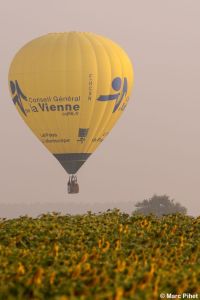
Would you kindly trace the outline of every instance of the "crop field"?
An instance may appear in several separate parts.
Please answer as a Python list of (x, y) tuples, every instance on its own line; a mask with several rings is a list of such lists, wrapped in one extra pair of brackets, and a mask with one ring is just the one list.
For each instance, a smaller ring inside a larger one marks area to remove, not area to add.
[(142, 300), (152, 300), (160, 299), (160, 293), (171, 293), (176, 294), (189, 293), (194, 294), (200, 292), (200, 217), (196, 218), (182, 215), (174, 215), (161, 217), (129, 215), (116, 210), (95, 214), (89, 212), (83, 215), (61, 215), (54, 213), (43, 215), (37, 218), (23, 217), (10, 220), (0, 219), (0, 300), (21, 300), (32, 299), (36, 300), (45, 299), (66, 300), (70, 299), (93, 300), (102, 299), (109, 300), (121, 300), (125, 299)]

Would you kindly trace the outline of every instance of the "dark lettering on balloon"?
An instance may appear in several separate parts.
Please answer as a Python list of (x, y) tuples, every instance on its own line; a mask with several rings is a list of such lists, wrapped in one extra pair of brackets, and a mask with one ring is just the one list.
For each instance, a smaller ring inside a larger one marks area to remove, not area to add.
[[(116, 101), (115, 104), (113, 111), (113, 113), (118, 109), (122, 101), (126, 95), (128, 91), (128, 82), (126, 76), (123, 81), (123, 83), (122, 92), (120, 92), (113, 94), (106, 95), (102, 95), (97, 98), (98, 101), (111, 101), (115, 100)], [(113, 90), (118, 91), (121, 89), (122, 83), (122, 79), (119, 77), (115, 77), (112, 82), (112, 86)]]
[(13, 81), (10, 81), (10, 86), (11, 92), (13, 96), (12, 100), (15, 105), (19, 105), (18, 106), (22, 113), (26, 116), (26, 112), (23, 105), (22, 100), (23, 100), (27, 101), (27, 97), (25, 96), (20, 88), (17, 80)]
[(85, 140), (88, 134), (89, 130), (89, 128), (79, 128), (78, 135), (79, 140), (78, 138), (77, 141), (83, 143)]

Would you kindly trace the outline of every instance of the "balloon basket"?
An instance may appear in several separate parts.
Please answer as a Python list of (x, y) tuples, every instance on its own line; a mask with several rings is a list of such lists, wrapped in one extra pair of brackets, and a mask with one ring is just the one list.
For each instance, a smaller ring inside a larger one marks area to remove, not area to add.
[(79, 186), (77, 180), (77, 176), (75, 175), (71, 175), (69, 176), (68, 185), (68, 193), (70, 194), (74, 194), (79, 193)]

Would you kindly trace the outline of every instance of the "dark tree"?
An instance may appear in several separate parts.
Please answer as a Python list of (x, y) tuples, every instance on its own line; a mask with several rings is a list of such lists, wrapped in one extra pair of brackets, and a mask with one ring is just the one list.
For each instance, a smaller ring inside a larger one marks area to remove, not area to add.
[(157, 196), (159, 195), (155, 195), (148, 200), (146, 199), (141, 202), (136, 203), (135, 208), (136, 206), (136, 210), (133, 212), (137, 214), (142, 214), (146, 215), (153, 214), (159, 217), (160, 216), (165, 215), (178, 213), (185, 214), (187, 213), (187, 209), (179, 204), (180, 203), (175, 203), (173, 199), (172, 200), (166, 195)]

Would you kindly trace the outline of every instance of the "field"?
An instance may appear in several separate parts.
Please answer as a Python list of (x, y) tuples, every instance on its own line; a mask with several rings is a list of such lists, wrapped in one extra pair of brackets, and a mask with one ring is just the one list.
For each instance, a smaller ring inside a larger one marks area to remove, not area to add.
[(160, 293), (167, 293), (180, 294), (184, 292), (194, 294), (200, 292), (200, 217), (196, 218), (180, 215), (165, 216), (159, 219), (153, 216), (139, 216), (122, 213), (116, 209), (105, 213), (93, 214), (89, 212), (84, 215), (60, 215), (55, 213), (43, 215), (37, 218), (23, 217), (10, 220), (1, 219), (0, 224), (0, 300), (52, 299), (59, 300), (77, 299), (86, 300), (108, 299), (113, 300), (131, 299), (136, 300), (146, 300), (160, 299)]

